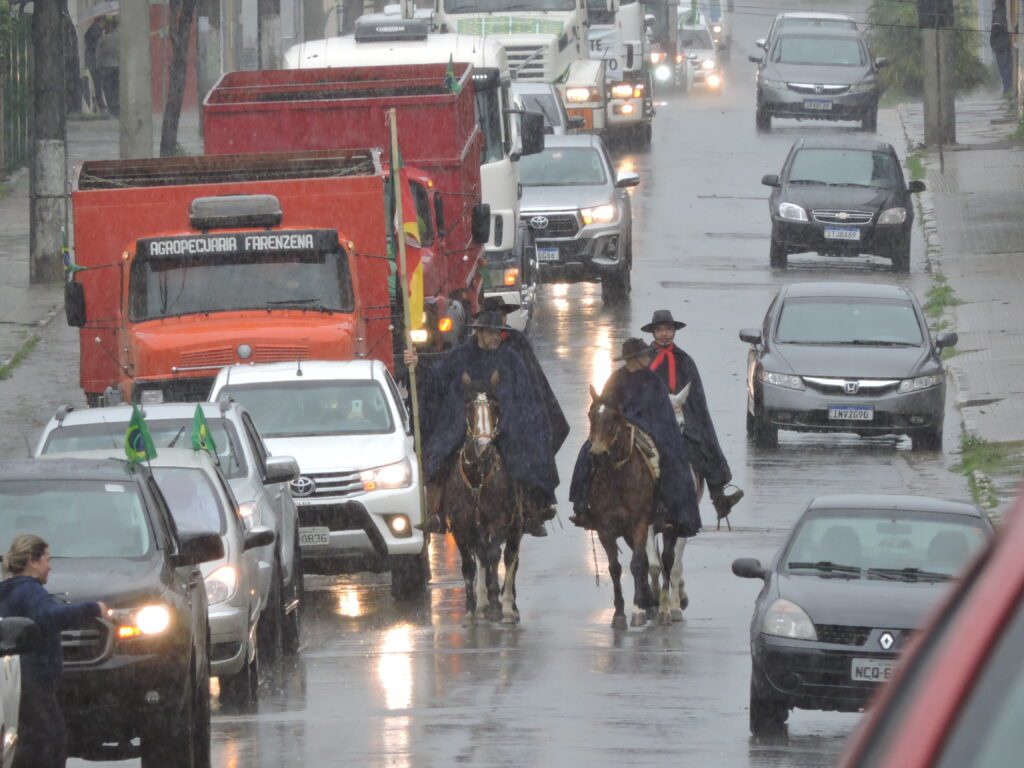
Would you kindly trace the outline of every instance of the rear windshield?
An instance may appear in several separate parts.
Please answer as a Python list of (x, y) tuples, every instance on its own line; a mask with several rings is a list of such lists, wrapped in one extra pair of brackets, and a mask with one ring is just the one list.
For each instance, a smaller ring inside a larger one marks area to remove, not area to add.
[(837, 148), (808, 148), (799, 150), (794, 156), (789, 172), (788, 181), (792, 184), (816, 184), (889, 188), (902, 186), (902, 175), (895, 157), (887, 152)]
[(883, 346), (920, 346), (923, 341), (922, 330), (913, 305), (908, 301), (839, 297), (817, 297), (813, 298), (788, 298), (783, 305), (775, 335), (776, 341), (786, 343), (805, 344)]
[(277, 382), (248, 385), (231, 385), (220, 390), (245, 406), (264, 438), (349, 434), (382, 434), (394, 431), (392, 411), (384, 391), (378, 382), (371, 380), (342, 381)]
[(226, 521), (222, 501), (206, 472), (197, 468), (154, 467), (152, 471), (176, 524), (179, 534), (217, 533), (223, 535), (226, 529)]
[(776, 29), (776, 34), (782, 30), (805, 29), (842, 30), (857, 30), (857, 26), (855, 22), (851, 20), (841, 19), (827, 19), (792, 17), (784, 17), (777, 22)]
[(597, 149), (590, 147), (549, 147), (541, 153), (520, 158), (520, 167), (521, 183), (525, 186), (589, 186), (603, 185), (608, 181), (603, 159)]
[(144, 501), (135, 482), (36, 479), (31, 481), (0, 481), (0, 546), (6, 548), (19, 534), (35, 534), (48, 542), (52, 557), (77, 558), (140, 558), (150, 551), (152, 538)]
[[(49, 432), (42, 450), (42, 454), (55, 454), (108, 449), (121, 451), (127, 422), (107, 422), (105, 423), (62, 426)], [(246, 475), (246, 463), (234, 425), (230, 421), (220, 418), (208, 418), (207, 423), (218, 453), (221, 469), (228, 478), (241, 477)], [(156, 448), (190, 447), (191, 443), (192, 417), (186, 419), (146, 420)]]
[(831, 66), (864, 66), (866, 62), (863, 48), (857, 39), (831, 36), (823, 37), (804, 35), (787, 35), (779, 38), (775, 45), (771, 60), (776, 63), (806, 65)]

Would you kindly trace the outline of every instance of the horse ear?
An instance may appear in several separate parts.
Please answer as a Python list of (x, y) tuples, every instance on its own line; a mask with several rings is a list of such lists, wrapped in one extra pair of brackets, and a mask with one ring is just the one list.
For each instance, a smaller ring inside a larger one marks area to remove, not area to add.
[(596, 390), (592, 383), (589, 386), (589, 390), (592, 400), (595, 401), (599, 399), (599, 395)]
[(498, 387), (500, 380), (500, 375), (498, 370), (496, 369), (492, 374), (490, 378), (490, 385), (492, 389), (496, 389)]
[(462, 383), (465, 388), (469, 388), (473, 382), (467, 372), (464, 371), (461, 379)]

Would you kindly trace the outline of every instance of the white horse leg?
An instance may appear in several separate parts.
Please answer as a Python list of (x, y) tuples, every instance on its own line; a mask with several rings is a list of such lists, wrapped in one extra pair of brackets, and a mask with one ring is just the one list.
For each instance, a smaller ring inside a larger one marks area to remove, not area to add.
[(661, 596), (661, 573), (662, 571), (661, 560), (657, 545), (657, 535), (653, 525), (648, 528), (647, 549), (648, 564), (652, 594), (656, 604), (660, 604)]
[(518, 619), (515, 608), (515, 581), (519, 563), (517, 556), (506, 569), (505, 577), (501, 600), (502, 606), (502, 622), (506, 624), (515, 624)]
[(687, 540), (686, 538), (679, 538), (676, 543), (674, 552), (675, 557), (670, 579), (670, 591), (669, 600), (671, 617), (672, 621), (682, 621), (683, 613), (689, 602), (685, 590), (685, 582), (683, 576), (683, 556)]
[(482, 618), (486, 617), (486, 612), (489, 605), (489, 598), (486, 581), (486, 571), (484, 563), (477, 554), (473, 555), (477, 568), (477, 577), (475, 581), (476, 601), (476, 618)]

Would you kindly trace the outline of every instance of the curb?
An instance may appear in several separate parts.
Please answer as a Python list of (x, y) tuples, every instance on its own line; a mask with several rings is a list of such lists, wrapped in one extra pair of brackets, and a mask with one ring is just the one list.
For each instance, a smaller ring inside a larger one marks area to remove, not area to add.
[[(62, 304), (57, 304), (48, 309), (39, 320), (27, 325), (26, 328), (37, 331), (44, 330), (58, 315), (62, 308)], [(20, 353), (36, 334), (31, 332), (28, 337), (8, 356), (0, 360), (0, 367), (5, 367)]]

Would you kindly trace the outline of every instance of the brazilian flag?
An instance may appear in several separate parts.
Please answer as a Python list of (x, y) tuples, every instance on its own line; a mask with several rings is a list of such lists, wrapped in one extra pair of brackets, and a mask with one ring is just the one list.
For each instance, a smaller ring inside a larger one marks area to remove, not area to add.
[(147, 461), (157, 457), (157, 453), (151, 435), (140, 411), (137, 406), (133, 405), (133, 412), (125, 435), (124, 448), (129, 462), (133, 464), (143, 461)]
[(449, 60), (444, 79), (444, 86), (447, 92), (453, 94), (459, 94), (461, 87), (456, 77), (454, 68), (453, 58), (451, 54)]
[(193, 450), (198, 451), (205, 451), (214, 456), (217, 456), (217, 449), (203, 411), (201, 405), (197, 404), (194, 416), (192, 430), (191, 438)]

